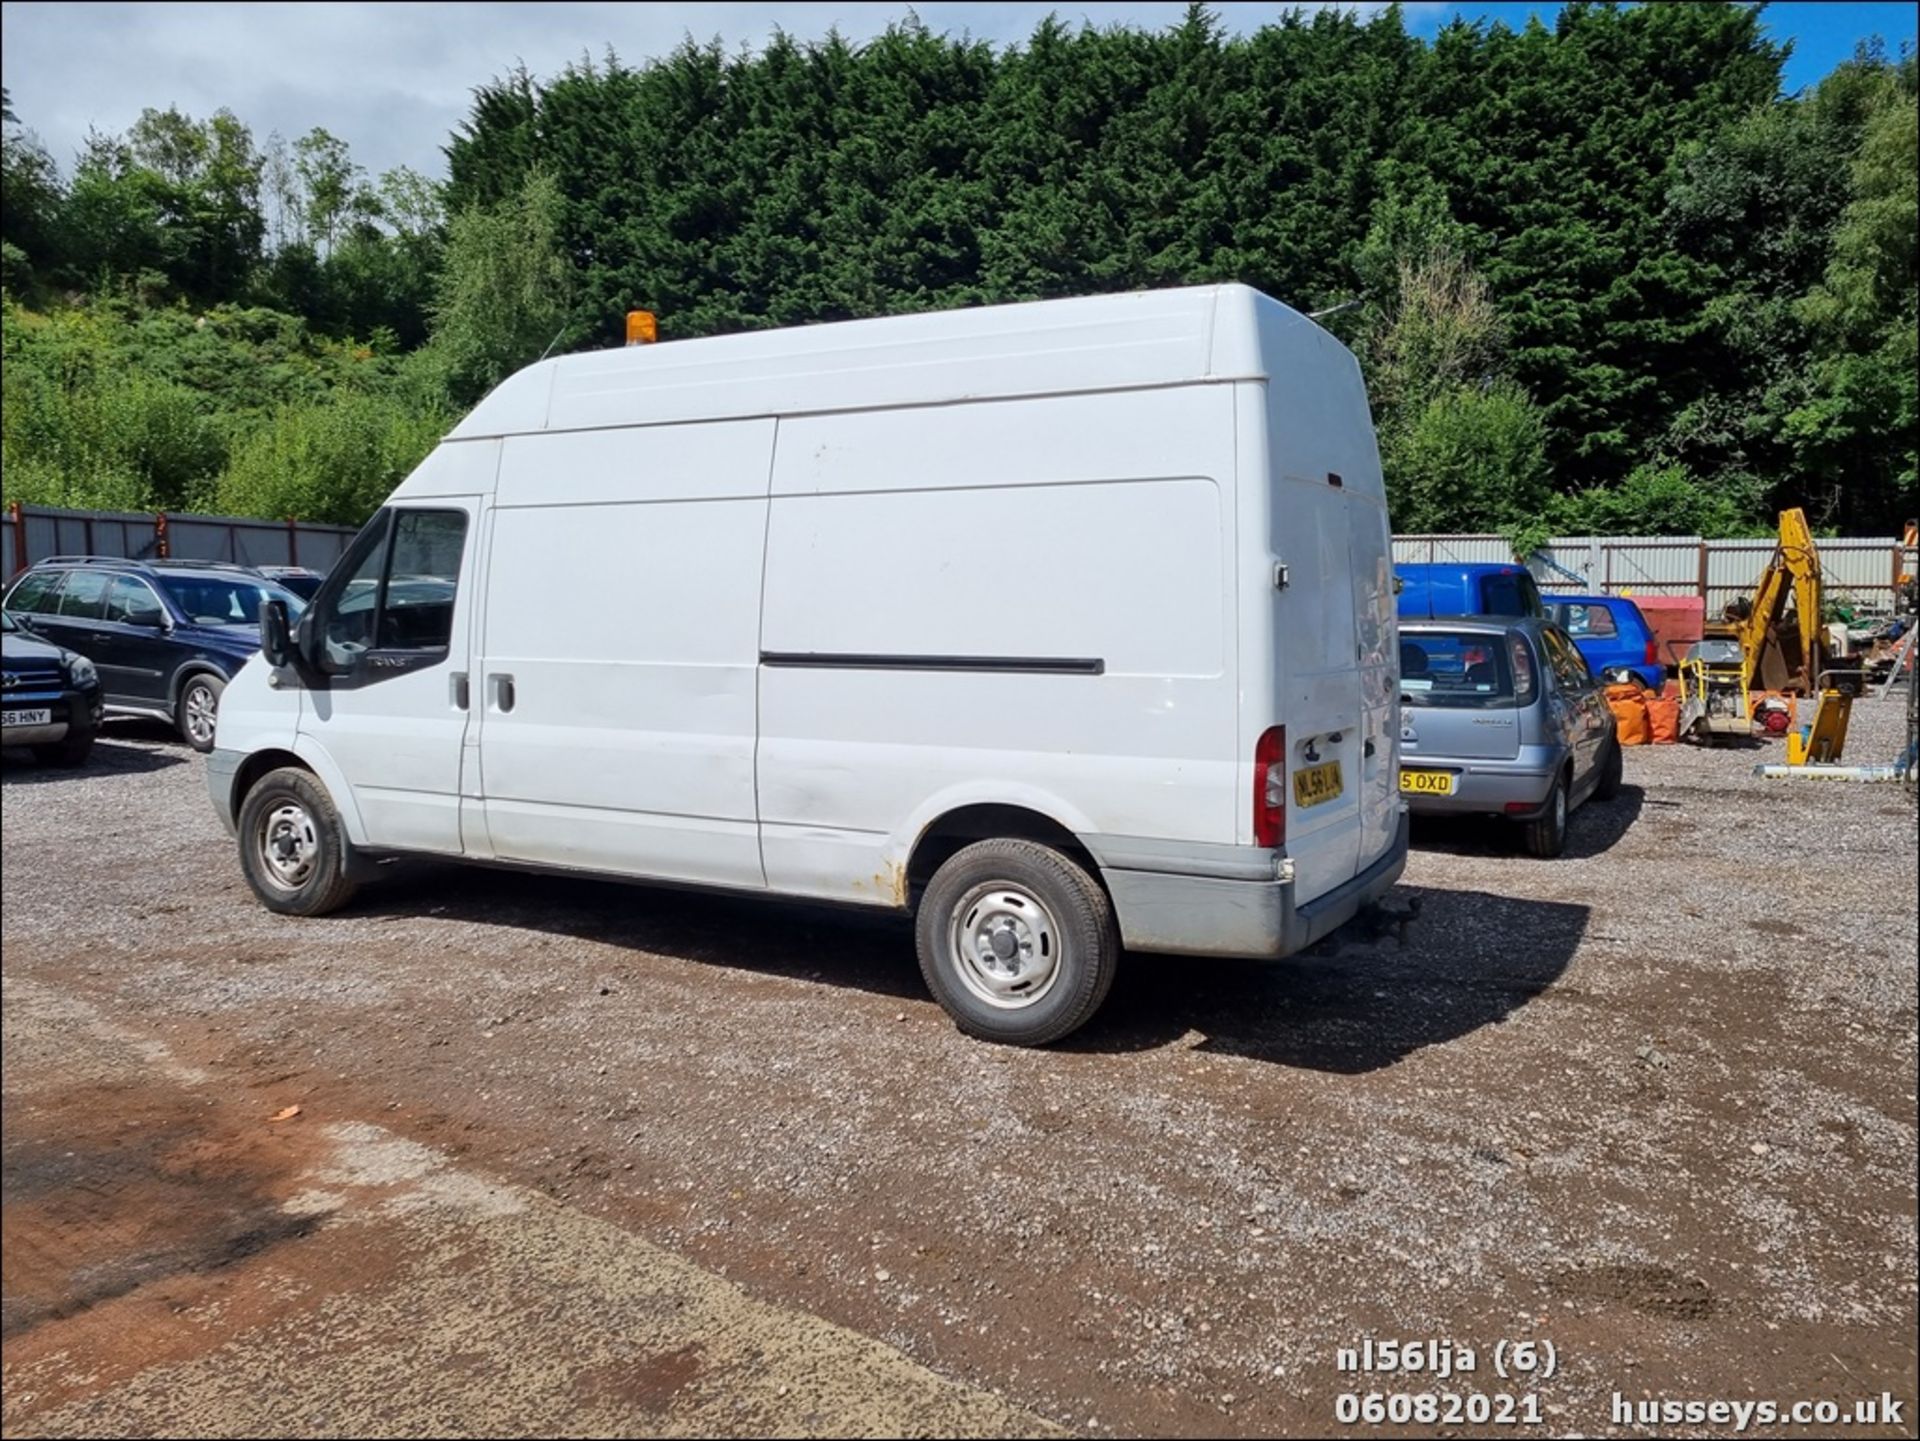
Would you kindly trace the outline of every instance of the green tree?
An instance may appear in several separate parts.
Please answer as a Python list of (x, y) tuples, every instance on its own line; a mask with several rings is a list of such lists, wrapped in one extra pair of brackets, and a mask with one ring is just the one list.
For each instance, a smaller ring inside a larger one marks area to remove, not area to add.
[(1866, 124), (1850, 173), (1850, 200), (1833, 235), (1832, 256), (1825, 275), (1796, 309), (1815, 337), (1813, 394), (1785, 422), (1803, 474), (1824, 492), (1831, 488), (1830, 514), (1858, 525), (1890, 529), (1914, 509), (1916, 489), (1916, 438), (1920, 425), (1916, 388), (1920, 381), (1920, 294), (1916, 288), (1916, 237), (1920, 235), (1920, 163), (1915, 137), (1920, 126), (1909, 66), (1904, 85), (1884, 87)]
[(1538, 407), (1505, 371), (1505, 330), (1485, 281), (1463, 258), (1444, 247), (1398, 260), (1393, 299), (1374, 316), (1364, 349), (1391, 509), (1398, 528), (1419, 531), (1496, 529), (1516, 533), (1538, 518), (1549, 496), (1546, 422)]
[(528, 171), (515, 195), (491, 208), (474, 205), (452, 219), (432, 317), (432, 353), (444, 368), (453, 396), (469, 405), (513, 371), (537, 359), (562, 339), (567, 329), (572, 271), (558, 246), (560, 195), (554, 180), (541, 170)]

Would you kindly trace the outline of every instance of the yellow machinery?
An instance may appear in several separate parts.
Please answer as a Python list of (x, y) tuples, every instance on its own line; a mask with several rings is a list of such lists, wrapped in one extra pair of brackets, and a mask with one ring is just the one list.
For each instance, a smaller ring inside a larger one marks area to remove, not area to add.
[(1826, 676), (1822, 676), (1823, 685), (1812, 722), (1805, 732), (1793, 728), (1787, 735), (1787, 758), (1790, 766), (1837, 764), (1842, 758), (1852, 702), (1852, 695), (1832, 687)]
[[(1758, 580), (1752, 597), (1736, 601), (1726, 608), (1726, 624), (1707, 628), (1707, 635), (1737, 640), (1742, 656), (1742, 681), (1744, 689), (1813, 694), (1816, 680), (1827, 667), (1828, 654), (1822, 623), (1822, 589), (1819, 555), (1803, 510), (1796, 508), (1780, 512), (1778, 542), (1774, 554)], [(1793, 601), (1792, 624), (1787, 625), (1789, 597)]]
[(1677, 667), (1681, 704), (1679, 732), (1711, 743), (1722, 740), (1751, 738), (1755, 731), (1743, 653), (1737, 641), (1723, 636), (1710, 636), (1697, 643)]
[(1822, 579), (1817, 547), (1803, 509), (1781, 511), (1776, 550), (1757, 582), (1753, 595), (1727, 606), (1725, 623), (1709, 626), (1694, 659), (1682, 671), (1684, 728), (1686, 714), (1687, 670), (1691, 667), (1707, 734), (1743, 733), (1723, 718), (1737, 703), (1741, 717), (1750, 717), (1754, 691), (1818, 697), (1812, 722), (1804, 731), (1793, 725), (1786, 735), (1789, 765), (1837, 763), (1842, 756), (1857, 675), (1837, 681), (1822, 621)]

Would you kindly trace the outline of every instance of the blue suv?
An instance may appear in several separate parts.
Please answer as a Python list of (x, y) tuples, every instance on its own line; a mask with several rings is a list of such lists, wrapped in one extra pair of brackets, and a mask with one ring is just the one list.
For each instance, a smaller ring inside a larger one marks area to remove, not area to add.
[(90, 660), (99, 673), (106, 714), (156, 717), (175, 725), (194, 750), (212, 751), (219, 699), (229, 679), (257, 651), (259, 603), (267, 599), (283, 600), (293, 616), (305, 606), (298, 597), (249, 568), (212, 562), (140, 561), (84, 556), (56, 556), (36, 564), (16, 578), (3, 607), (38, 636)]

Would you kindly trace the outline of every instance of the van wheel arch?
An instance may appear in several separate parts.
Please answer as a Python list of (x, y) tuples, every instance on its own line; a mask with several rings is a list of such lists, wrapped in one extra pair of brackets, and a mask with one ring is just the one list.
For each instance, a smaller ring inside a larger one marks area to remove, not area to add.
[(231, 796), (231, 811), (236, 817), (247, 796), (263, 777), (276, 769), (297, 768), (315, 775), (316, 782), (320, 779), (307, 762), (293, 752), (279, 749), (266, 749), (251, 754), (242, 763), (235, 774)]
[(1044, 845), (1070, 858), (1105, 890), (1105, 880), (1097, 861), (1071, 829), (1045, 814), (1023, 806), (1007, 804), (974, 804), (948, 811), (925, 826), (911, 850), (907, 864), (908, 904), (913, 907), (936, 871), (955, 854), (976, 841), (992, 839), (1022, 839)]

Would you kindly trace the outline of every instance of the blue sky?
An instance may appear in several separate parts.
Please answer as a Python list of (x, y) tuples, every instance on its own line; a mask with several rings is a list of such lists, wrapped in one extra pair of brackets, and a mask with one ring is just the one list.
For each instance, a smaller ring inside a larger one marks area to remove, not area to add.
[[(801, 38), (817, 38), (836, 26), (851, 39), (865, 39), (908, 12), (908, 0), (729, 0), (623, 4), (584, 0), (444, 5), (378, 0), (344, 0), (340, 3), (61, 3), (57, 0), (8, 0), (0, 5), (0, 67), (15, 110), (66, 167), (91, 129), (124, 132), (143, 108), (176, 105), (198, 118), (228, 106), (262, 138), (274, 131), (291, 138), (321, 125), (347, 141), (356, 160), (374, 174), (401, 162), (436, 175), (445, 171), (440, 149), (468, 108), (471, 88), (523, 61), (537, 75), (551, 75), (570, 61), (612, 47), (630, 63), (669, 50), (686, 36), (719, 37), (730, 47), (761, 44), (776, 25)], [(1796, 43), (1787, 78), (1790, 90), (1815, 81), (1851, 53), (1857, 40), (1880, 32), (1893, 48), (1916, 33), (1913, 4), (1779, 3), (1766, 12), (1770, 31)], [(915, 8), (929, 27), (1007, 43), (1022, 40), (1049, 11), (1067, 20), (1163, 27), (1182, 15), (1185, 0), (919, 0)], [(1524, 25), (1531, 12), (1550, 20), (1560, 5), (1411, 0), (1402, 7), (1410, 30), (1428, 37), (1455, 13)], [(1249, 31), (1307, 0), (1225, 0), (1215, 6), (1229, 28)], [(1333, 0), (1342, 8), (1368, 12), (1385, 8), (1381, 0)]]
[[(1885, 41), (1889, 54), (1897, 54), (1901, 43), (1914, 44), (1919, 7), (1912, 3), (1812, 3), (1797, 2), (1770, 4), (1764, 16), (1764, 24), (1774, 40), (1793, 40), (1793, 52), (1786, 67), (1785, 84), (1789, 92), (1815, 83), (1852, 54), (1857, 43), (1878, 34)], [(1549, 26), (1562, 7), (1558, 4), (1492, 3), (1408, 6), (1408, 29), (1430, 38), (1450, 16), (1501, 21), (1518, 29), (1535, 13)]]

